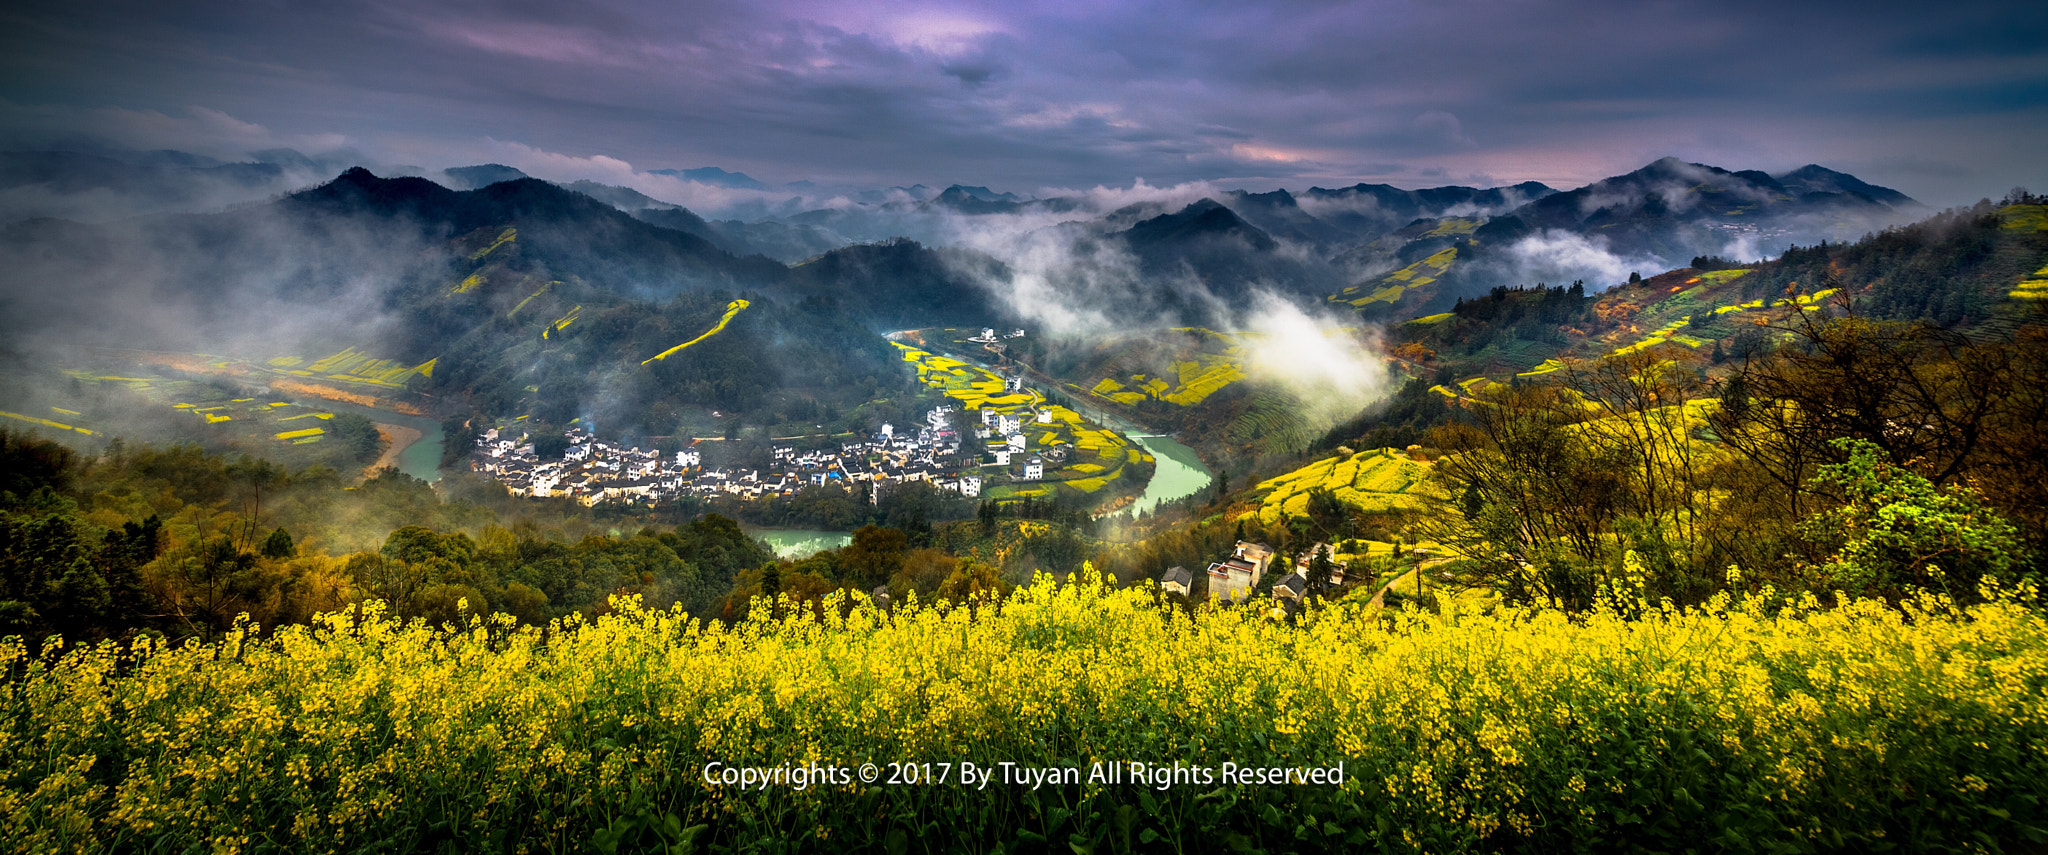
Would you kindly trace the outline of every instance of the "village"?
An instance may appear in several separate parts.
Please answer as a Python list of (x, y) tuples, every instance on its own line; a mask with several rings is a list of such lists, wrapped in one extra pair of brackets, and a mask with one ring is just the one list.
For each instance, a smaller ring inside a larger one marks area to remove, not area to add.
[(573, 426), (566, 430), (567, 447), (560, 460), (541, 460), (531, 435), (495, 428), (483, 432), (469, 461), (472, 469), (501, 481), (514, 496), (570, 497), (588, 506), (608, 502), (652, 505), (684, 497), (734, 497), (753, 499), (789, 495), (812, 485), (868, 485), (872, 500), (888, 485), (920, 481), (971, 499), (981, 497), (985, 480), (1037, 481), (1068, 455), (1064, 448), (1048, 448), (1031, 455), (1024, 429), (1027, 419), (1048, 423), (1053, 413), (1003, 413), (983, 408), (969, 438), (956, 429), (954, 405), (940, 405), (927, 412), (924, 422), (912, 431), (885, 424), (869, 440), (841, 443), (837, 448), (801, 450), (793, 446), (773, 446), (766, 467), (707, 467), (697, 445), (669, 454), (606, 442), (585, 428)]

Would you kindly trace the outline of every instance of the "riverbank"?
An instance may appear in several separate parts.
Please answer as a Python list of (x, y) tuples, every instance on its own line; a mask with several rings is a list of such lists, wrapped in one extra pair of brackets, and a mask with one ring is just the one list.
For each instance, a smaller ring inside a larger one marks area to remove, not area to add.
[(363, 471), (364, 478), (374, 477), (376, 473), (385, 468), (400, 468), (403, 453), (426, 435), (422, 430), (407, 426), (376, 422), (375, 426), (384, 443), (384, 451), (375, 462), (366, 467)]

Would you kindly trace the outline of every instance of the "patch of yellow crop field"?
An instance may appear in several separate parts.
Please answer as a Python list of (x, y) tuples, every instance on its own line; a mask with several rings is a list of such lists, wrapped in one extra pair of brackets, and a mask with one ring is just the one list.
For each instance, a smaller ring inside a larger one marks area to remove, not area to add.
[(1456, 385), (1467, 394), (1480, 394), (1493, 388), (1499, 384), (1482, 375), (1461, 381)]
[(1410, 320), (1406, 323), (1417, 325), (1432, 325), (1448, 321), (1455, 317), (1455, 313), (1445, 312), (1421, 317)]
[[(1410, 285), (1400, 284), (1395, 284), (1380, 288), (1369, 295), (1349, 301), (1352, 306), (1361, 308), (1372, 303), (1383, 302), (1390, 304), (1398, 302)], [(1434, 279), (1428, 278), (1411, 283), (1415, 285), (1424, 284)]]
[(233, 417), (226, 415), (219, 415), (211, 413), (203, 413), (204, 418), (208, 424), (215, 424), (217, 423), (231, 421)]
[(545, 283), (538, 289), (527, 297), (523, 299), (511, 310), (507, 313), (507, 319), (512, 318), (532, 300), (539, 296), (553, 286), (561, 284), (559, 280), (556, 280)]
[(2002, 221), (2002, 228), (2017, 231), (2048, 231), (2048, 206), (2040, 205), (2013, 205), (2001, 209), (1999, 213)]
[(581, 306), (577, 305), (563, 316), (552, 322), (543, 329), (542, 334), (544, 340), (550, 338), (552, 332), (563, 330), (573, 323), (580, 315)]
[(1481, 222), (1475, 219), (1451, 217), (1442, 219), (1434, 228), (1424, 233), (1421, 237), (1438, 237), (1455, 236), (1471, 234)]
[(1050, 413), (1054, 421), (1071, 425), (1079, 425), (1082, 421), (1081, 415), (1071, 409), (1056, 405), (1050, 405), (1041, 408), (1041, 412)]
[(1086, 474), (1103, 471), (1105, 467), (1099, 464), (1087, 463), (1081, 463), (1071, 467), (1074, 471)]
[(499, 234), (493, 242), (474, 253), (470, 257), (470, 261), (475, 262), (480, 261), (501, 247), (516, 240), (516, 229), (512, 227), (507, 227)]
[(2020, 282), (2009, 294), (2009, 298), (2024, 300), (2041, 300), (2048, 299), (2048, 279), (2034, 279)]
[(1270, 524), (1307, 513), (1308, 494), (1317, 488), (1328, 489), (1339, 501), (1369, 511), (1384, 511), (1419, 507), (1427, 484), (1428, 464), (1411, 460), (1404, 454), (1392, 449), (1380, 449), (1316, 461), (1294, 471), (1260, 483), (1256, 489), (1270, 491), (1261, 500), (1259, 514), (1262, 521)]
[(1099, 490), (1108, 483), (1107, 479), (1101, 478), (1085, 478), (1064, 482), (1070, 487), (1085, 493), (1091, 493)]
[(1148, 398), (1184, 406), (1194, 406), (1229, 385), (1246, 377), (1239, 360), (1230, 355), (1202, 354), (1193, 359), (1175, 362), (1174, 379), (1131, 374), (1128, 384), (1115, 378), (1104, 378), (1090, 390), (1093, 395), (1128, 405), (1133, 405)]
[(1454, 390), (1441, 384), (1431, 386), (1430, 391), (1435, 392), (1445, 397), (1454, 399), (1458, 397), (1458, 393)]
[(317, 427), (305, 429), (281, 432), (274, 434), (274, 437), (281, 440), (294, 440), (306, 437), (324, 435), (324, 429)]
[(1002, 378), (991, 372), (959, 359), (937, 355), (899, 342), (891, 342), (901, 353), (903, 360), (914, 365), (921, 382), (940, 391), (947, 397), (960, 401), (964, 409), (1013, 412), (1037, 406), (1043, 398), (1034, 390), (1005, 394), (1006, 385)]
[(280, 408), (290, 406), (289, 402), (273, 402), (266, 405), (272, 408)]
[(1518, 376), (1537, 376), (1554, 372), (1563, 368), (1565, 364), (1555, 358), (1548, 358), (1527, 372), (1520, 372)]
[(325, 379), (395, 388), (402, 388), (413, 375), (429, 376), (436, 360), (409, 366), (395, 361), (375, 358), (368, 354), (351, 347), (315, 361), (303, 369), (295, 369), (283, 373), (301, 376), (324, 375)]
[(1451, 265), (1457, 257), (1457, 247), (1448, 247), (1430, 256), (1388, 275), (1386, 279), (1401, 282), (1416, 284), (1432, 281)]
[(52, 406), (50, 409), (57, 413), (74, 417), (83, 415), (81, 412), (64, 408)]
[(1163, 400), (1183, 406), (1194, 406), (1229, 385), (1247, 377), (1239, 361), (1225, 357), (1204, 356), (1198, 359), (1179, 363), (1177, 367), (1180, 386), (1159, 396)]
[(1750, 269), (1729, 269), (1705, 272), (1696, 278), (1711, 283), (1720, 284), (1736, 280), (1750, 273)]
[(276, 421), (282, 422), (308, 418), (317, 418), (325, 420), (333, 417), (333, 413), (307, 413), (298, 415), (283, 417)]
[(10, 412), (0, 411), (0, 418), (6, 418), (21, 421), (40, 426), (78, 433), (84, 435), (94, 435), (93, 431), (52, 420)]
[(451, 295), (465, 293), (487, 283), (487, 274), (483, 271), (477, 271), (464, 278), (450, 293)]
[(1608, 356), (1622, 356), (1651, 348), (1666, 343), (1669, 339), (1661, 335), (1653, 335), (1647, 338), (1632, 344), (1611, 351)]
[(698, 336), (662, 352), (642, 362), (642, 365), (661, 360), (724, 330), (731, 320), (750, 305), (750, 301), (743, 299), (736, 299), (729, 302), (724, 313), (714, 326)]

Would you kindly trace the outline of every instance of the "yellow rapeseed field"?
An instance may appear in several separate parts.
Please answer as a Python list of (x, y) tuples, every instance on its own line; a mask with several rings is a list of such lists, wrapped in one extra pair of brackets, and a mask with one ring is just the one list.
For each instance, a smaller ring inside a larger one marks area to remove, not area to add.
[[(976, 606), (899, 604), (892, 613), (836, 600), (819, 613), (758, 603), (744, 625), (709, 625), (618, 597), (610, 614), (535, 630), (496, 616), (438, 628), (389, 618), (377, 603), (262, 634), (248, 627), (211, 644), (25, 650), (18, 638), (0, 642), (0, 846), (17, 851), (571, 851), (688, 842), (721, 850), (784, 838), (780, 851), (894, 847), (890, 839), (939, 852), (1125, 844), (1137, 849), (1406, 850), (1603, 848), (1833, 849), (2010, 843), (2041, 827), (2048, 766), (2048, 621), (2006, 598), (1965, 608), (1937, 599), (1831, 607), (1763, 595), (1683, 612), (1648, 604), (1578, 616), (1513, 610), (1442, 615), (1341, 606), (1282, 621), (1265, 608), (1181, 610), (1159, 604), (1153, 587), (1117, 589), (1082, 578), (1059, 586), (1044, 578), (1003, 601)], [(1195, 779), (1142, 784), (1087, 781), (1097, 763), (1333, 769), (1342, 763), (1342, 783), (1259, 785)], [(1080, 784), (887, 784), (893, 764), (1076, 768)], [(881, 779), (747, 788), (705, 780), (710, 763), (746, 768), (878, 766)]]

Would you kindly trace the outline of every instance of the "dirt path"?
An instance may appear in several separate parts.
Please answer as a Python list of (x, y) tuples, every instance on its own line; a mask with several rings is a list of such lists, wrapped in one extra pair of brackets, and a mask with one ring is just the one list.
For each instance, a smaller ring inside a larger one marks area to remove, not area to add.
[(364, 477), (374, 477), (377, 472), (386, 467), (396, 468), (399, 463), (399, 456), (409, 446), (423, 437), (423, 433), (420, 429), (376, 422), (375, 426), (385, 443), (385, 449), (378, 459), (364, 470)]

